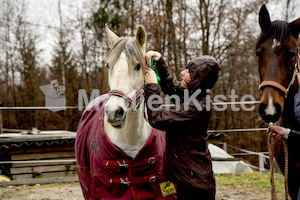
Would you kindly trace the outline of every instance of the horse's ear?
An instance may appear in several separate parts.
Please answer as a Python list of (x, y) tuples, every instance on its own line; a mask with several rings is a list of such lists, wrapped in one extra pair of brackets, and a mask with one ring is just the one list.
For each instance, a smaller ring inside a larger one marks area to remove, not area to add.
[(259, 23), (262, 30), (264, 30), (268, 28), (269, 28), (269, 27), (271, 24), (270, 16), (268, 11), (265, 5), (262, 5), (262, 6), (259, 12)]
[(300, 32), (300, 18), (298, 18), (298, 19), (290, 23), (288, 24), (290, 25), (288, 25), (293, 36), (294, 36), (297, 40)]
[(105, 24), (105, 28), (108, 39), (108, 44), (111, 49), (120, 39), (120, 37), (118, 36), (108, 28), (107, 24)]
[(136, 33), (135, 37), (138, 42), (143, 49), (145, 52), (146, 50), (146, 33), (144, 27), (141, 25), (139, 25)]

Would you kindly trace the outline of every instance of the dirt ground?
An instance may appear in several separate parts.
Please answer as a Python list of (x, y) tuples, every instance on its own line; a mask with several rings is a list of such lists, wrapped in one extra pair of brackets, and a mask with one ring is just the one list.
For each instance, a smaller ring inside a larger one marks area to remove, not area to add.
[[(16, 186), (0, 187), (0, 199), (3, 200), (82, 200), (83, 197), (79, 183), (65, 183), (61, 184), (51, 184), (41, 185), (37, 184), (33, 186)], [(270, 195), (269, 191), (260, 191), (254, 190), (250, 188), (249, 189), (241, 187), (227, 186), (217, 186), (217, 195), (216, 199), (219, 200), (270, 200)]]
[(267, 200), (271, 199), (269, 191), (260, 191), (249, 188), (236, 187), (232, 186), (217, 186), (216, 199), (219, 200)]

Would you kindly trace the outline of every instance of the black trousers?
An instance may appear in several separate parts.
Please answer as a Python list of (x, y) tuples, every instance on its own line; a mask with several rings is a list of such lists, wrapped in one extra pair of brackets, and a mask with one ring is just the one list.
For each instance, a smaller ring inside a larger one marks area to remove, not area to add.
[(215, 188), (209, 189), (203, 189), (190, 187), (184, 184), (177, 184), (177, 196), (178, 200), (215, 200), (216, 189)]

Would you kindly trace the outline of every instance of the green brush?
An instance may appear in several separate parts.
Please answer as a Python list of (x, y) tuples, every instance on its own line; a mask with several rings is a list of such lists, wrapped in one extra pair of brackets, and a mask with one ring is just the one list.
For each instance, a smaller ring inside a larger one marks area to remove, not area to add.
[(154, 70), (155, 73), (157, 77), (157, 81), (159, 85), (161, 81), (158, 70), (153, 63), (153, 57), (150, 57), (150, 59), (151, 69)]

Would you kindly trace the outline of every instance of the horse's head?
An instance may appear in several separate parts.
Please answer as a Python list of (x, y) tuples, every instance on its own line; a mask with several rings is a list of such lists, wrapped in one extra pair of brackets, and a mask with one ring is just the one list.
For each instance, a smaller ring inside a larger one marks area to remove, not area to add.
[(106, 26), (106, 30), (110, 51), (106, 59), (106, 63), (108, 68), (108, 82), (110, 87), (109, 98), (105, 106), (105, 112), (109, 123), (116, 128), (122, 128), (126, 122), (127, 113), (135, 104), (135, 100), (139, 95), (139, 91), (144, 85), (145, 62), (146, 40), (146, 34), (142, 25), (138, 27), (135, 37), (126, 37), (120, 38)]
[(274, 122), (278, 121), (284, 108), (284, 99), (293, 83), (293, 77), (297, 60), (298, 45), (298, 41), (297, 41), (300, 29), (300, 18), (290, 23), (283, 21), (275, 21), (271, 22), (268, 11), (265, 5), (263, 5), (260, 10), (259, 17), (259, 22), (261, 29), (261, 34), (255, 48), (258, 61), (259, 72), (261, 81), (259, 88), (261, 95), (261, 102), (259, 108), (259, 112), (262, 118), (266, 122)]

